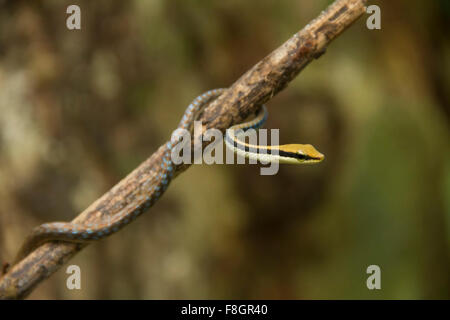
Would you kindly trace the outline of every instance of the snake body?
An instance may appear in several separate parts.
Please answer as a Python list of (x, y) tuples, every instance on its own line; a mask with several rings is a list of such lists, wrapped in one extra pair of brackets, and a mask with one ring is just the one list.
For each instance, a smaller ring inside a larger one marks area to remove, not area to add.
[[(118, 231), (142, 214), (158, 200), (166, 190), (174, 175), (175, 167), (171, 159), (172, 148), (180, 142), (180, 135), (173, 134), (170, 141), (166, 143), (166, 148), (156, 172), (156, 178), (151, 181), (136, 198), (118, 211), (114, 216), (110, 217), (99, 223), (52, 222), (43, 224), (35, 228), (22, 246), (16, 258), (15, 264), (21, 260), (37, 247), (49, 241), (59, 241), (81, 243), (91, 242), (102, 239)], [(226, 133), (225, 142), (228, 148), (245, 157), (262, 160), (277, 161), (289, 163), (299, 163), (318, 162), (323, 159), (323, 155), (309, 145), (258, 146), (248, 144), (240, 140), (238, 133), (252, 128), (256, 129), (263, 125), (267, 117), (267, 110), (263, 105), (259, 112), (253, 120), (229, 128)], [(227, 89), (215, 89), (206, 92), (194, 99), (192, 103), (188, 106), (179, 124), (177, 129), (191, 130), (194, 121), (202, 110), (213, 100), (222, 94)], [(259, 152), (265, 155), (259, 156)]]

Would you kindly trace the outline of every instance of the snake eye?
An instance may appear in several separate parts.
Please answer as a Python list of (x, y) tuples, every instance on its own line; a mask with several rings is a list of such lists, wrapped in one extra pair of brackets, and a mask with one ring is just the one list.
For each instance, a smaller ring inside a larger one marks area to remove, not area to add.
[(300, 149), (299, 151), (298, 149), (296, 158), (303, 160), (307, 159), (307, 157)]

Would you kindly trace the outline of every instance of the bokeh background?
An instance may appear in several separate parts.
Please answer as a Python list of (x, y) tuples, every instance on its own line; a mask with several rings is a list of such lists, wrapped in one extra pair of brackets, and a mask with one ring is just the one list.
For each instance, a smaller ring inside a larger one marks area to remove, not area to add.
[[(268, 103), (270, 115), (267, 128), (280, 128), (281, 143), (311, 143), (326, 155), (326, 161), (316, 166), (281, 166), (277, 176), (259, 176), (259, 165), (195, 165), (176, 179), (162, 199), (142, 217), (118, 233), (81, 251), (70, 263), (82, 267), (82, 290), (66, 290), (65, 267), (34, 290), (30, 299), (117, 299), (244, 299), (248, 298), (275, 299), (384, 299), (450, 298), (450, 190), (449, 107), (450, 48), (448, 28), (450, 3), (446, 1), (371, 1), (381, 7), (382, 30), (367, 30), (365, 15), (329, 46), (326, 54), (309, 65), (286, 89)], [(226, 1), (188, 0), (0, 1), (0, 262), (11, 261), (22, 241), (32, 228), (44, 222), (71, 220), (157, 149), (170, 135), (191, 99), (208, 89), (227, 86), (320, 13), (331, 1), (272, 0)], [(66, 30), (67, 5), (79, 4), (82, 15), (82, 31)], [(366, 286), (366, 268), (373, 263), (381, 267), (382, 290), (369, 291)]]

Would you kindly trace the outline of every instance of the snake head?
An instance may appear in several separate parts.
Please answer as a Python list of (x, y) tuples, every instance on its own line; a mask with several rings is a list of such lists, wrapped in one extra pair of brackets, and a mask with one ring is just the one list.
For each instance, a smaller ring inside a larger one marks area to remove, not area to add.
[(318, 151), (315, 147), (309, 144), (305, 144), (303, 145), (299, 145), (300, 147), (297, 151), (298, 154), (304, 156), (303, 163), (315, 163), (320, 162), (324, 159), (324, 155)]
[(280, 162), (284, 163), (299, 164), (316, 163), (320, 162), (324, 159), (324, 155), (318, 151), (315, 147), (309, 144), (290, 144), (288, 145), (284, 145), (280, 146), (279, 150), (280, 158)]

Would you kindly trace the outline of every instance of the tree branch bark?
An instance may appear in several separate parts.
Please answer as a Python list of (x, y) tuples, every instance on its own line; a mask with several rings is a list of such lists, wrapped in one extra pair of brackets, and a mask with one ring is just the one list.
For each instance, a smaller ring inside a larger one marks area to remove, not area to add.
[[(309, 62), (321, 56), (325, 51), (329, 43), (339, 35), (365, 12), (365, 0), (337, 0), (309, 24), (239, 78), (227, 91), (209, 105), (201, 117), (204, 130), (215, 128), (223, 132), (232, 125), (241, 122), (249, 115), (257, 111), (259, 105), (268, 101), (276, 94), (287, 86)], [(42, 281), (58, 270), (65, 263), (86, 245), (61, 242), (53, 242), (44, 244), (35, 250), (0, 278), (0, 298), (7, 299), (24, 298)], [(165, 150), (164, 144), (151, 156), (109, 191), (92, 204), (73, 220), (77, 223), (94, 223), (104, 218), (108, 213), (98, 208), (111, 208), (125, 201), (129, 192), (143, 181), (152, 178), (152, 169), (158, 165)], [(177, 175), (187, 169), (190, 165), (181, 165), (176, 168)]]

